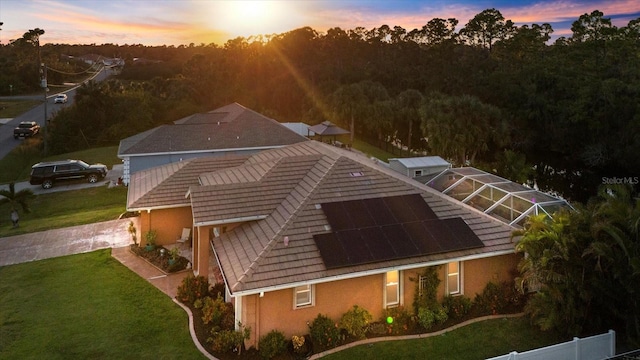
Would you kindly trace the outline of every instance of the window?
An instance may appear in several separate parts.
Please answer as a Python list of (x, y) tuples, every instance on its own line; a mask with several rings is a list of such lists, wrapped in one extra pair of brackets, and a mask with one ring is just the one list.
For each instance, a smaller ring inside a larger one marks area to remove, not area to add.
[(427, 286), (427, 277), (422, 275), (420, 275), (419, 278), (419, 294), (421, 297), (424, 293), (424, 290)]
[(461, 294), (460, 272), (460, 268), (461, 262), (451, 262), (447, 264), (447, 293), (451, 295), (456, 294)]
[(400, 293), (399, 270), (390, 271), (385, 274), (385, 307), (391, 307), (400, 305)]
[(294, 308), (298, 308), (305, 307), (313, 305), (313, 285), (304, 285), (300, 286), (294, 288)]
[(417, 177), (422, 175), (422, 170), (415, 170), (414, 173), (414, 177)]

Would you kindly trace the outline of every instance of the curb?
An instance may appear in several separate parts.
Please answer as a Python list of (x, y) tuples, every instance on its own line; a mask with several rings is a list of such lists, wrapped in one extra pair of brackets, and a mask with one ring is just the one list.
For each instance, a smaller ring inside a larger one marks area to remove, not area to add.
[(187, 313), (189, 321), (189, 329), (192, 340), (200, 352), (204, 355), (209, 359), (214, 360), (219, 360), (208, 352), (200, 343), (196, 336), (193, 319), (193, 315), (190, 309), (182, 304), (178, 300), (174, 298), (173, 301), (175, 303), (183, 309)]
[(521, 317), (525, 313), (518, 313), (516, 314), (490, 315), (471, 319), (442, 330), (430, 333), (426, 333), (413, 335), (395, 336), (390, 336), (371, 338), (357, 341), (331, 349), (325, 351), (311, 356), (308, 360), (315, 360), (331, 354), (357, 346), (365, 344), (369, 344), (386, 341), (391, 341), (408, 340), (425, 338), (437, 336), (477, 322), (496, 319)]

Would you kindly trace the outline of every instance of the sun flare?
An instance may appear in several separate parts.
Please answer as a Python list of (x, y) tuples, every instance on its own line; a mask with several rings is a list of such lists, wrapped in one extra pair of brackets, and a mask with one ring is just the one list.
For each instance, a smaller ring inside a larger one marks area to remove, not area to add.
[(286, 8), (281, 1), (243, 1), (223, 1), (217, 2), (215, 21), (213, 25), (222, 28), (235, 35), (240, 36), (247, 36), (273, 33), (278, 31), (282, 25), (280, 21), (286, 17)]

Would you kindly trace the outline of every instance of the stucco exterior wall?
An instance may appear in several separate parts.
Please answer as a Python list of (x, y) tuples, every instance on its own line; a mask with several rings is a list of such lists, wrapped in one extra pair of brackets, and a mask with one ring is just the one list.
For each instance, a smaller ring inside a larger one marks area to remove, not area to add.
[(150, 212), (140, 211), (140, 222), (139, 232), (141, 241), (140, 242), (141, 246), (146, 245), (145, 234), (150, 230), (155, 230), (157, 233), (156, 245), (163, 245), (174, 244), (181, 235), (183, 228), (192, 228), (192, 215), (190, 207), (183, 207), (179, 208), (154, 210)]
[(505, 281), (513, 281), (517, 271), (517, 265), (520, 258), (518, 254), (509, 254), (490, 258), (473, 260), (464, 262), (463, 268), (464, 284), (463, 290), (465, 295), (473, 300), (475, 296), (483, 291), (486, 284), (490, 282), (499, 283)]
[[(338, 323), (343, 314), (355, 305), (365, 308), (372, 314), (374, 321), (378, 320), (382, 315), (384, 304), (385, 274), (378, 274), (363, 277), (319, 284), (315, 285), (314, 293), (315, 299), (314, 305), (304, 308), (294, 309), (294, 292), (293, 288), (264, 293), (263, 297), (256, 295), (244, 296), (242, 302), (242, 323), (252, 329), (251, 340), (246, 344), (256, 346), (260, 337), (275, 329), (283, 332), (288, 339), (293, 335), (303, 335), (309, 333), (308, 325), (316, 318), (319, 313), (327, 316)], [(488, 282), (512, 281), (518, 259), (516, 254), (510, 254), (483, 259), (464, 261), (462, 267), (462, 294), (472, 299), (483, 290)], [(424, 267), (401, 271), (401, 303), (409, 312), (413, 311), (413, 298), (418, 286), (417, 280)], [(446, 265), (438, 266), (438, 273), (441, 281), (438, 291), (439, 302), (444, 297), (446, 286)]]
[(316, 284), (314, 289), (315, 305), (302, 308), (294, 309), (294, 292), (293, 288), (264, 293), (263, 297), (252, 295), (243, 297), (242, 324), (252, 328), (251, 339), (247, 345), (256, 345), (260, 337), (275, 329), (283, 332), (287, 336), (309, 334), (308, 326), (320, 313), (327, 316), (338, 323), (343, 314), (356, 304), (366, 309), (377, 319), (382, 315), (384, 283), (384, 274), (380, 274), (358, 278), (320, 284)]

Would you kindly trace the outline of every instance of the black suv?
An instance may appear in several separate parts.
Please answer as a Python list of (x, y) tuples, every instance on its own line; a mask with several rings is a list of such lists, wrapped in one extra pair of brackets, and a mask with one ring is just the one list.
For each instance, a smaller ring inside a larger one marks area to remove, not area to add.
[(40, 185), (45, 189), (51, 188), (55, 182), (66, 180), (70, 180), (87, 179), (90, 183), (94, 183), (106, 176), (107, 168), (105, 165), (101, 164), (90, 165), (80, 160), (61, 160), (63, 161), (43, 162), (33, 165), (30, 178), (30, 184), (35, 185)]

